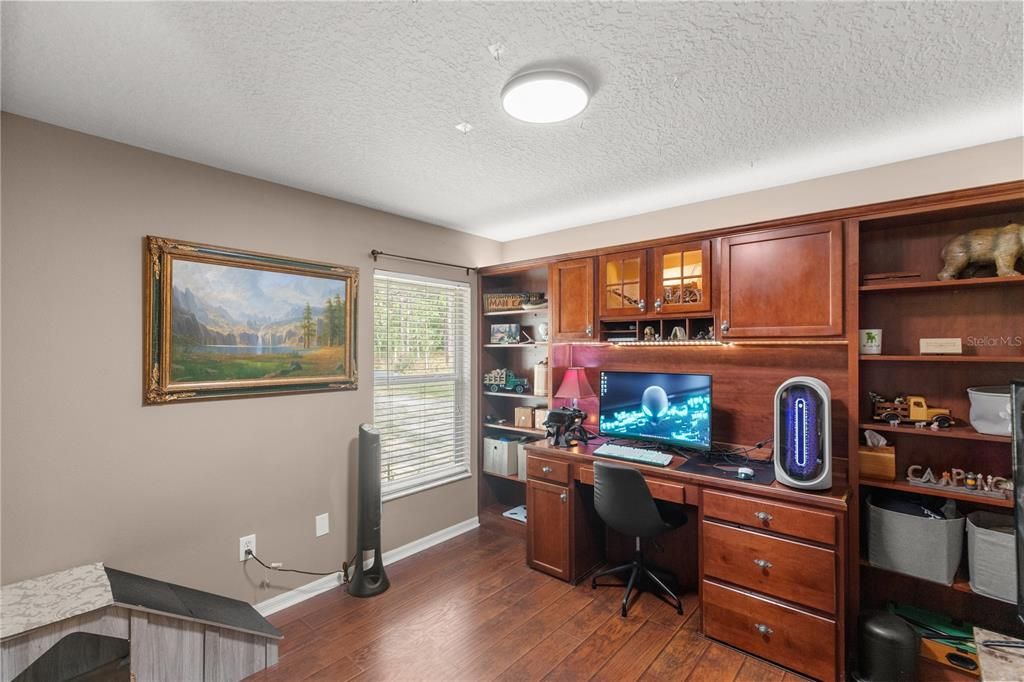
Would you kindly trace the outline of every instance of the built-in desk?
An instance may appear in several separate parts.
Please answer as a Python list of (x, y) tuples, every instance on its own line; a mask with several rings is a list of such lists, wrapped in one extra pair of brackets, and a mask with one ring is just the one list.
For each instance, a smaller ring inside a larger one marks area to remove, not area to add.
[[(676, 470), (686, 459), (677, 456), (667, 468), (629, 463), (642, 472), (654, 498), (695, 508), (688, 523), (660, 540), (665, 552), (648, 549), (649, 561), (675, 572), (682, 588), (700, 590), (703, 634), (818, 679), (839, 679), (844, 668), (847, 500), (849, 492), (842, 474), (830, 491), (802, 492), (777, 483), (767, 486)], [(633, 543), (603, 526), (593, 506), (594, 445), (557, 448), (542, 443), (527, 446), (527, 562), (532, 567), (576, 584), (604, 562), (628, 559)]]

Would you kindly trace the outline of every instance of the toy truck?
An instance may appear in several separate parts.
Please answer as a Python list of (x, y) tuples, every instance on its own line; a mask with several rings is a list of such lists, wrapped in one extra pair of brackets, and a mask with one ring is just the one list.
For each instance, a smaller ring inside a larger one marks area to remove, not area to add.
[(929, 407), (924, 397), (912, 395), (898, 398), (892, 401), (888, 401), (872, 393), (872, 400), (874, 404), (873, 415), (874, 420), (891, 423), (900, 423), (907, 422), (912, 423), (925, 422), (933, 424), (941, 428), (951, 427), (954, 423), (950, 410), (945, 408)]
[(517, 377), (512, 371), (505, 369), (497, 369), (486, 373), (483, 378), (483, 382), (486, 388), (491, 392), (495, 392), (506, 391), (521, 394), (525, 392), (529, 386), (529, 381), (525, 378)]

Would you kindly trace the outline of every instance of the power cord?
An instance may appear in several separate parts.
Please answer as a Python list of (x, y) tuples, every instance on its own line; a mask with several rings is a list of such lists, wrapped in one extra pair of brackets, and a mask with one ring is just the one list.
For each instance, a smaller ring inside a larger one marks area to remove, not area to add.
[[(336, 573), (339, 571), (321, 572), (315, 572), (296, 569), (292, 569), (284, 568), (279, 564), (272, 563), (269, 565), (265, 563), (250, 549), (246, 549), (245, 552), (246, 557), (250, 557), (266, 569), (281, 572), (288, 572), (314, 576), (328, 576)], [(347, 582), (347, 569), (346, 572), (346, 578), (345, 582)]]

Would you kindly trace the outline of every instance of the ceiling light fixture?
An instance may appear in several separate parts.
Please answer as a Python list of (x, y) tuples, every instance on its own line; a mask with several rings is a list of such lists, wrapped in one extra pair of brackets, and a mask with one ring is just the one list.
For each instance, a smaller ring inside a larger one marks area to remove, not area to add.
[(502, 106), (511, 117), (530, 123), (554, 123), (570, 119), (577, 115), (587, 107), (590, 97), (590, 89), (580, 77), (561, 71), (549, 70), (526, 73), (515, 77), (506, 84), (501, 93)]

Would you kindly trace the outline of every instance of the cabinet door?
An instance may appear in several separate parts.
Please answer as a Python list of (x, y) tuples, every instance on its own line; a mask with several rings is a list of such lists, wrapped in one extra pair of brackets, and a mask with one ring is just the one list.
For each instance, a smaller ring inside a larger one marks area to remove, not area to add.
[(647, 280), (647, 250), (636, 250), (599, 256), (599, 281), (598, 290), (600, 317), (635, 317), (645, 315), (648, 309), (646, 288)]
[(551, 264), (549, 273), (551, 332), (554, 340), (589, 340), (595, 337), (594, 320), (594, 258), (582, 258)]
[(843, 334), (843, 268), (842, 223), (837, 221), (722, 238), (721, 277), (721, 338), (756, 337), (797, 337), (834, 336)]
[(570, 580), (570, 495), (567, 487), (534, 480), (527, 480), (527, 562), (532, 567), (565, 580)]
[(652, 276), (654, 307), (655, 312), (659, 314), (674, 314), (696, 312), (707, 312), (711, 310), (711, 272), (710, 240), (675, 244), (655, 249)]

